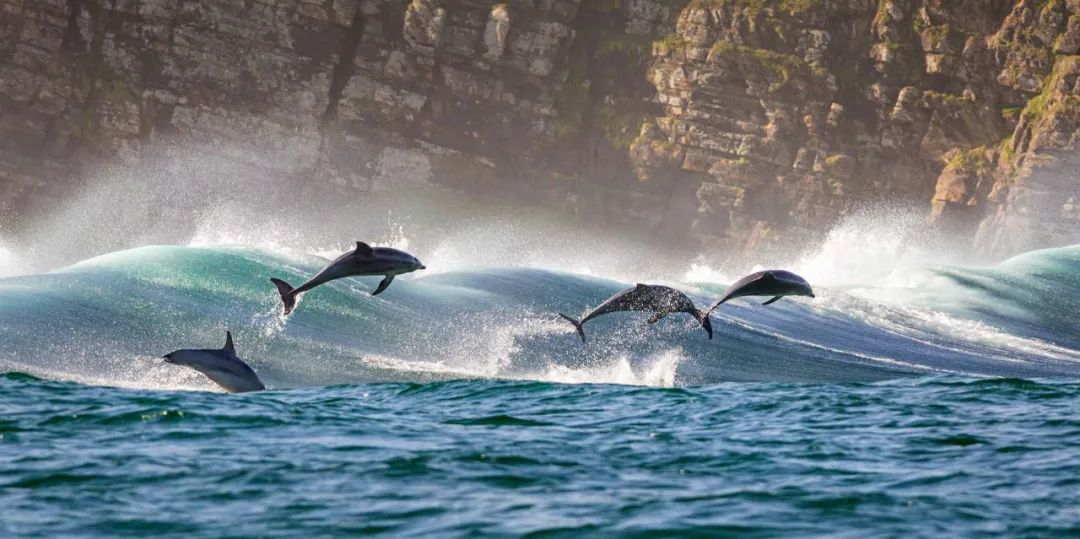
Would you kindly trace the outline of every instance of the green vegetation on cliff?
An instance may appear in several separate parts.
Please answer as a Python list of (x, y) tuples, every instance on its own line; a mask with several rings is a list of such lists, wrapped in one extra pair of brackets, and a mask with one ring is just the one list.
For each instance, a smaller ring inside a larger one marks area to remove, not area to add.
[(730, 7), (738, 9), (750, 17), (755, 17), (767, 11), (774, 13), (785, 13), (791, 16), (795, 16), (819, 7), (825, 4), (824, 0), (694, 0), (689, 6), (706, 9), (716, 9), (724, 7)]
[(827, 71), (820, 66), (812, 65), (793, 55), (765, 49), (759, 49), (724, 41), (717, 41), (710, 50), (710, 58), (720, 57), (738, 63), (746, 63), (758, 65), (774, 74), (779, 80), (774, 90), (780, 88), (796, 75), (801, 75), (813, 78), (827, 76)]
[[(1042, 117), (1049, 112), (1053, 111), (1070, 101), (1066, 98), (1054, 102), (1054, 94), (1061, 85), (1066, 74), (1074, 74), (1080, 71), (1080, 56), (1062, 56), (1057, 59), (1050, 75), (1045, 80), (1040, 94), (1030, 99), (1020, 115), (1025, 119), (1031, 121)], [(1075, 98), (1075, 96), (1065, 96)]]
[(964, 151), (958, 151), (947, 163), (946, 168), (953, 170), (984, 174), (989, 172), (991, 164), (986, 155), (987, 151), (985, 147), (981, 146)]

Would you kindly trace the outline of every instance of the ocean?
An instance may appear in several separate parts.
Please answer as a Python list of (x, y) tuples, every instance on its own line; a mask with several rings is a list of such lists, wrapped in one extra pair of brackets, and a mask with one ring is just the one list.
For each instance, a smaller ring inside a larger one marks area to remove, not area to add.
[[(286, 320), (269, 276), (300, 283), (327, 262), (314, 254), (260, 246), (146, 246), (106, 254), (55, 271), (0, 278), (0, 537), (187, 537), (461, 536), (790, 537), (1078, 536), (1080, 527), (1080, 246), (1030, 252), (989, 267), (926, 264), (871, 281), (821, 279), (812, 265), (803, 268), (818, 297), (786, 299), (762, 308), (763, 298), (737, 299), (714, 312), (712, 341), (688, 315), (673, 315), (650, 327), (639, 312), (606, 316), (586, 324), (587, 345), (555, 313), (579, 314), (635, 282), (625, 276), (547, 267), (457, 267), (402, 276), (381, 296), (368, 295), (379, 278), (343, 279), (309, 292)], [(271, 390), (241, 395), (225, 394), (198, 373), (159, 361), (176, 348), (219, 348), (231, 330), (239, 353)], [(734, 279), (676, 271), (664, 280), (707, 306)]]

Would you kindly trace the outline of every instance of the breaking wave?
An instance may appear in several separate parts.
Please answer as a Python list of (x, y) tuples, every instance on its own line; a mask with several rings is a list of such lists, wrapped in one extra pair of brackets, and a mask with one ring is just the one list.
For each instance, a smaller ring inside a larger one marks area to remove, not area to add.
[[(113, 252), (50, 273), (0, 278), (0, 369), (87, 383), (142, 388), (215, 389), (196, 372), (158, 362), (157, 357), (176, 348), (221, 346), (226, 328), (234, 333), (239, 353), (273, 389), (362, 382), (492, 378), (663, 386), (698, 385), (730, 380), (811, 381), (868, 381), (929, 373), (1022, 377), (1074, 377), (1080, 374), (1080, 338), (1075, 314), (1080, 306), (1080, 246), (1032, 252), (986, 268), (914, 264), (863, 280), (828, 269), (829, 246), (797, 267), (812, 280), (818, 299), (787, 299), (765, 308), (752, 298), (733, 301), (713, 313), (716, 336), (711, 342), (691, 319), (676, 315), (647, 327), (639, 314), (606, 315), (589, 324), (590, 342), (584, 346), (555, 312), (579, 313), (632, 283), (594, 275), (531, 267), (463, 268), (403, 275), (385, 295), (369, 296), (378, 278), (341, 279), (309, 293), (289, 319), (280, 316), (280, 305), (269, 276), (300, 282), (326, 264), (324, 257), (273, 246), (223, 246), (207, 240), (190, 246), (151, 246)], [(720, 294), (728, 277), (701, 264), (671, 279), (704, 305)], [(434, 256), (452, 260), (453, 252)]]

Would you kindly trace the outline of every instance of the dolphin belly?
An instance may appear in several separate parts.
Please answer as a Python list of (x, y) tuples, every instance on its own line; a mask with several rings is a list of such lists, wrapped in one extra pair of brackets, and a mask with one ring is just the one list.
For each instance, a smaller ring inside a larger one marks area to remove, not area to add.
[(355, 250), (344, 253), (330, 263), (313, 277), (295, 289), (289, 283), (273, 277), (271, 280), (277, 288), (282, 300), (285, 314), (289, 314), (295, 306), (295, 297), (331, 281), (347, 277), (360, 276), (384, 276), (383, 280), (371, 295), (376, 295), (384, 291), (393, 280), (394, 276), (426, 268), (415, 256), (396, 249), (383, 247), (373, 248), (364, 242), (357, 242)]
[(708, 319), (708, 313), (698, 310), (691, 299), (683, 293), (670, 287), (659, 285), (649, 285), (638, 283), (634, 287), (621, 291), (584, 315), (580, 321), (561, 313), (559, 315), (573, 324), (584, 342), (585, 338), (582, 325), (586, 322), (597, 317), (616, 312), (648, 312), (653, 313), (646, 323), (652, 324), (657, 322), (662, 318), (674, 312), (685, 312), (697, 318), (712, 339), (711, 324)]
[(203, 374), (223, 388), (232, 393), (238, 393), (265, 390), (265, 386), (257, 376), (253, 374), (249, 376), (216, 369), (208, 369), (203, 371)]

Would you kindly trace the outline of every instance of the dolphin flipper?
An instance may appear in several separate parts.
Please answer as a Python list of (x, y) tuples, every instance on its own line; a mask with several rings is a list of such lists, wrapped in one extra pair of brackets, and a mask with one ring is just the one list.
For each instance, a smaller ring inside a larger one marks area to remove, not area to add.
[(386, 275), (384, 279), (381, 281), (377, 287), (371, 294), (373, 296), (380, 294), (382, 292), (391, 284), (395, 277), (395, 275)]
[(781, 299), (782, 299), (783, 296), (777, 296), (761, 304), (763, 305), (763, 306), (772, 304), (773, 303)]
[(573, 318), (561, 313), (558, 313), (560, 317), (561, 317), (573, 324), (579, 335), (583, 343), (586, 342), (585, 334), (583, 330), (583, 323)]
[(646, 321), (649, 324), (655, 324), (669, 313), (657, 312)]

